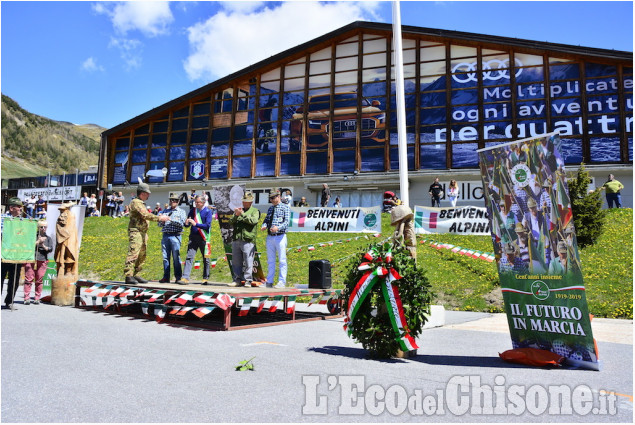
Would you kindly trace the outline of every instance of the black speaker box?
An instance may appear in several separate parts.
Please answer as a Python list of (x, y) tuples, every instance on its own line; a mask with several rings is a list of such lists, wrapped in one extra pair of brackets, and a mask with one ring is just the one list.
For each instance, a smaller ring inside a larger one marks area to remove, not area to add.
[(309, 288), (318, 289), (327, 289), (331, 288), (331, 263), (327, 260), (313, 260), (309, 262)]

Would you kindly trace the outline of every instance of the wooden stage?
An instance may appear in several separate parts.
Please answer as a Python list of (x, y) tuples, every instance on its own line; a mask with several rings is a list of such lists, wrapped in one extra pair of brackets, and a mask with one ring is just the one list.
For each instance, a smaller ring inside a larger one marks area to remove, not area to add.
[[(163, 323), (178, 324), (216, 330), (232, 330), (341, 317), (341, 290), (306, 288), (287, 288), (281, 289), (261, 287), (231, 287), (226, 283), (210, 282), (206, 285), (191, 282), (185, 285), (152, 281), (142, 285), (127, 285), (123, 282), (111, 281), (99, 282), (80, 279), (76, 284), (75, 307), (152, 320)], [(316, 312), (312, 309), (296, 309), (298, 298), (310, 305), (323, 304), (323, 312)]]

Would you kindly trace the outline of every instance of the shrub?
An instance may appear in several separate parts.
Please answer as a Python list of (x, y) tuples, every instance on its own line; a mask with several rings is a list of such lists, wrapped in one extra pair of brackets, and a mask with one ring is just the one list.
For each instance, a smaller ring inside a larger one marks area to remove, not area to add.
[(570, 176), (568, 180), (569, 195), (571, 200), (574, 224), (576, 231), (577, 240), (579, 247), (590, 246), (594, 244), (602, 233), (605, 222), (606, 215), (606, 211), (602, 209), (601, 190), (589, 191), (588, 189), (591, 179), (582, 162), (575, 176)]

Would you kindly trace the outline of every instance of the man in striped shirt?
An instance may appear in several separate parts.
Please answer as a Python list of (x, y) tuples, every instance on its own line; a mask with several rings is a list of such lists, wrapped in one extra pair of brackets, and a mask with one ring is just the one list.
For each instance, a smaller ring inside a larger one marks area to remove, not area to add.
[(180, 284), (186, 284), (181, 280), (182, 274), (182, 270), (180, 257), (181, 239), (183, 228), (186, 218), (186, 213), (178, 206), (179, 196), (176, 192), (170, 192), (169, 197), (169, 208), (163, 211), (160, 215), (167, 215), (170, 219), (166, 222), (159, 222), (159, 226), (162, 227), (163, 236), (161, 242), (164, 271), (163, 278), (158, 282), (165, 283), (170, 283), (170, 262), (173, 261), (174, 269), (175, 283)]
[(281, 202), (280, 191), (273, 189), (269, 192), (269, 200), (272, 205), (269, 209), (262, 225), (261, 230), (267, 230), (266, 246), (267, 250), (268, 273), (266, 283), (266, 287), (274, 287), (273, 283), (275, 276), (276, 260), (276, 256), (278, 257), (279, 269), (278, 283), (274, 286), (277, 288), (286, 288), (287, 266), (286, 251), (287, 243), (286, 231), (289, 223), (290, 215), (290, 210), (288, 205)]

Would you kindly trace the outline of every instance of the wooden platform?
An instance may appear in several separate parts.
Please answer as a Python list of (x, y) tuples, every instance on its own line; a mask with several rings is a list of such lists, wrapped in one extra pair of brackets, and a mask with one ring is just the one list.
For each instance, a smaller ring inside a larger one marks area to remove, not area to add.
[[(75, 307), (153, 320), (163, 323), (173, 323), (216, 330), (232, 330), (341, 317), (341, 290), (297, 288), (287, 288), (283, 289), (260, 287), (231, 287), (227, 283), (210, 282), (206, 285), (194, 282), (184, 285), (169, 283), (148, 282), (142, 285), (127, 285), (123, 282), (113, 281), (100, 282), (84, 280), (79, 280), (76, 285)], [(296, 307), (296, 300), (303, 296), (307, 303), (325, 304), (325, 312), (299, 311)]]

